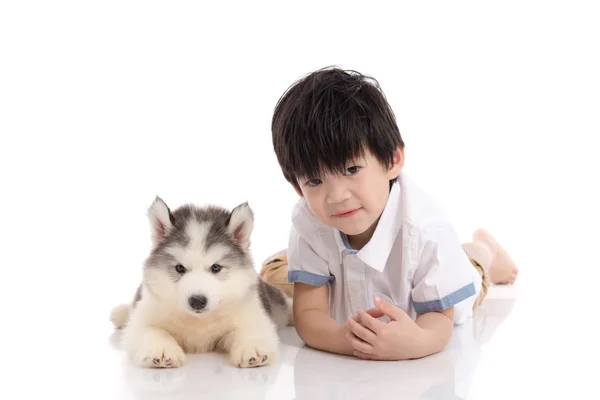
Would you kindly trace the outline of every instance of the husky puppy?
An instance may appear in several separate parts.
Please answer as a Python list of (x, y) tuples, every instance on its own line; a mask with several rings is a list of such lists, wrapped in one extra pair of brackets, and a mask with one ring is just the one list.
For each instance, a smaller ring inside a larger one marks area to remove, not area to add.
[(238, 367), (257, 367), (273, 363), (278, 358), (279, 338), (277, 330), (292, 324), (291, 301), (278, 289), (262, 280), (254, 268), (249, 249), (250, 237), (253, 227), (253, 213), (247, 202), (235, 207), (231, 212), (216, 206), (199, 207), (187, 203), (172, 212), (162, 199), (157, 196), (148, 211), (151, 233), (152, 248), (143, 265), (143, 278), (132, 303), (120, 305), (113, 309), (110, 318), (116, 329), (123, 328), (123, 345), (134, 364), (144, 367), (164, 368), (183, 366), (186, 354), (214, 351), (226, 353), (231, 364)]

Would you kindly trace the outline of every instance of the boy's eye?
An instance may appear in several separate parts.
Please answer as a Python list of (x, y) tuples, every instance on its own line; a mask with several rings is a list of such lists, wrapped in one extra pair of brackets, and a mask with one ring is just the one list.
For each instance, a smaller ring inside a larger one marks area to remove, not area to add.
[(357, 173), (360, 167), (356, 166), (354, 166), (347, 168), (345, 171), (345, 175), (353, 175)]
[(306, 185), (312, 187), (319, 185), (319, 184), (323, 182), (319, 179), (311, 179), (306, 182)]

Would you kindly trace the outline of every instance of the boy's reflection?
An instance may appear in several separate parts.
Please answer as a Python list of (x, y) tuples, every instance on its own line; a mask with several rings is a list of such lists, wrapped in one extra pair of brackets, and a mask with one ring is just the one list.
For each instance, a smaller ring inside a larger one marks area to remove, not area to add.
[(474, 318), (463, 325), (456, 327), (451, 341), (445, 351), (425, 358), (407, 361), (367, 361), (354, 358), (334, 355), (303, 347), (298, 352), (294, 362), (294, 373), (296, 400), (372, 398), (376, 399), (397, 398), (454, 399), (467, 398), (472, 378), (480, 358), (481, 346), (489, 340), (498, 326), (510, 312), (515, 300), (486, 299), (486, 304), (476, 311)]

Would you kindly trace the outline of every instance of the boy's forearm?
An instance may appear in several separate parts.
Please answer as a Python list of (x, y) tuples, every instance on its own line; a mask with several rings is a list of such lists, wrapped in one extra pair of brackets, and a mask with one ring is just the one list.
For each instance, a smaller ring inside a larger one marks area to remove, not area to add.
[(296, 330), (303, 341), (309, 346), (321, 350), (334, 353), (346, 355), (353, 355), (353, 349), (349, 341), (346, 337), (346, 330), (327, 314), (320, 310), (303, 310), (301, 314), (295, 317)]
[(420, 327), (419, 332), (419, 340), (416, 341), (416, 345), (414, 349), (416, 359), (440, 352), (445, 348), (451, 338), (453, 326), (453, 310), (450, 310), (442, 312), (432, 312), (424, 314), (418, 316), (415, 322)]

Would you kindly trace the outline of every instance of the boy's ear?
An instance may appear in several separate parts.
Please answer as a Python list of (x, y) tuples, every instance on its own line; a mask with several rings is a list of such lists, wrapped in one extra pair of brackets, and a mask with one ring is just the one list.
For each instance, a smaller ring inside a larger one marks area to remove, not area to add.
[(404, 151), (402, 148), (398, 147), (394, 153), (393, 159), (389, 169), (388, 170), (388, 178), (393, 179), (397, 177), (400, 173), (404, 165), (405, 160)]

